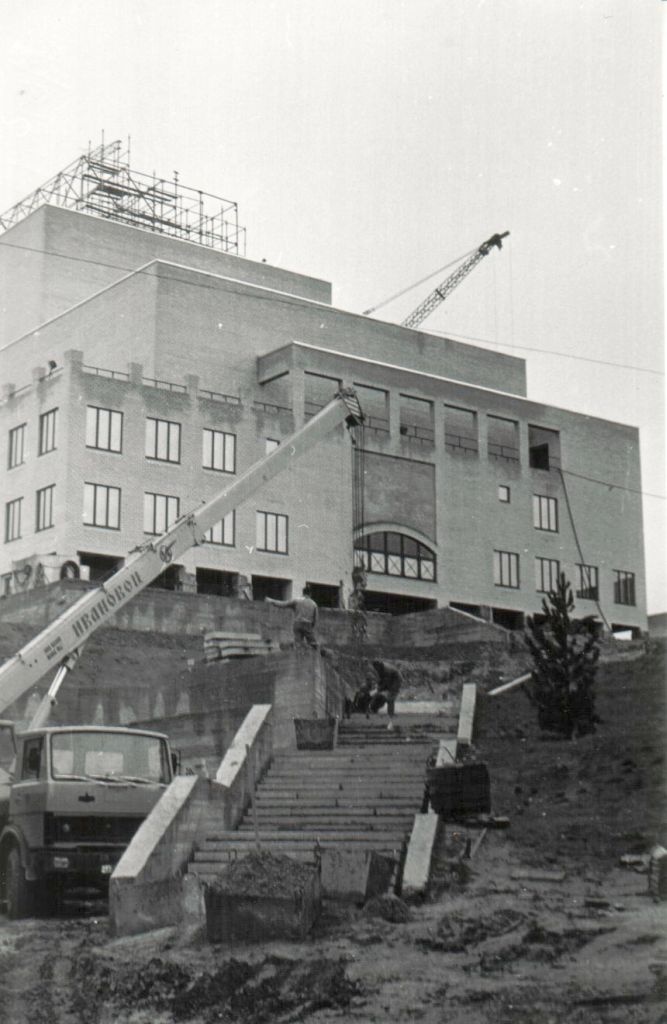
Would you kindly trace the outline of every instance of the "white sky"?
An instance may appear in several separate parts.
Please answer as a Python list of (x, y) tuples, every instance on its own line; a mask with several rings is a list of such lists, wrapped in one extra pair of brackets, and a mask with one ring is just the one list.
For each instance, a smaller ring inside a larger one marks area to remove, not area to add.
[[(168, 178), (176, 168), (183, 183), (236, 200), (248, 234), (248, 256), (333, 281), (335, 305), (359, 313), (475, 247), (495, 231), (512, 231), (504, 249), (489, 256), (424, 326), (526, 357), (530, 398), (641, 427), (649, 612), (666, 610), (664, 364), (661, 181), (661, 35), (664, 5), (658, 0), (187, 0), (0, 0), (3, 58), (0, 68), (0, 210), (5, 210), (75, 159), (89, 144), (132, 136), (132, 166)], [(401, 320), (427, 293), (438, 278), (375, 314), (386, 320)]]

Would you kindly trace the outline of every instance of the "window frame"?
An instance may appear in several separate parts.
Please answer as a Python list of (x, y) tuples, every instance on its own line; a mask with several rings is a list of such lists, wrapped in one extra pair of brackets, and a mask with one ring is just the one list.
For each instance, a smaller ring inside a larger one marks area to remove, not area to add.
[[(108, 452), (114, 454), (122, 454), (123, 432), (123, 411), (88, 404), (86, 408), (86, 445), (88, 449)], [(108, 420), (105, 431), (101, 429), (101, 413), (107, 414)], [(100, 433), (106, 433), (107, 444), (100, 443)], [(118, 447), (113, 447), (114, 434), (118, 433)], [(89, 439), (89, 434), (94, 433), (94, 444)], [(94, 413), (94, 427), (92, 431), (93, 419), (90, 413)], [(117, 426), (117, 432), (113, 429), (115, 422)]]
[(35, 497), (35, 532), (41, 532), (51, 528), (55, 525), (54, 516), (54, 506), (55, 484), (51, 484), (37, 490)]
[(577, 568), (579, 580), (579, 585), (575, 592), (576, 599), (587, 600), (599, 601), (599, 572), (597, 566), (583, 563), (577, 563)]
[(510, 589), (518, 590), (521, 586), (520, 567), (520, 558), (519, 553), (498, 549), (494, 549), (494, 586)]
[[(202, 427), (202, 468), (212, 471), (232, 474), (236, 474), (236, 434), (207, 427)], [(216, 438), (221, 438), (221, 445), (222, 465), (216, 465)], [(231, 441), (231, 468), (227, 466), (228, 458), (227, 444)], [(205, 461), (210, 457), (210, 462)], [(208, 440), (207, 435), (211, 435)]]
[[(509, 485), (498, 484), (497, 487), (497, 495), (499, 503), (507, 504), (511, 504), (511, 489)], [(504, 491), (505, 497), (500, 493)]]
[[(205, 533), (203, 542), (214, 546), (231, 547), (235, 547), (235, 510), (232, 510)], [(219, 527), (222, 539), (216, 540), (214, 532)], [(231, 529), (231, 540), (224, 539), (229, 528)]]
[(44, 455), (56, 449), (57, 445), (57, 419), (58, 407), (53, 408), (44, 413), (40, 414), (39, 421), (38, 450), (38, 456)]
[[(289, 555), (289, 518), (287, 514), (260, 510), (256, 510), (256, 551), (267, 553), (285, 555)], [(280, 545), (281, 537), (281, 525), (284, 532), (284, 548)], [(275, 547), (269, 546), (271, 534), (275, 539)], [(263, 521), (263, 527), (259, 526)]]
[[(92, 481), (84, 481), (84, 500), (83, 525), (102, 529), (121, 530), (121, 499), (122, 495), (121, 488), (114, 485), (99, 484)], [(117, 524), (110, 523), (110, 502), (111, 492), (115, 492), (117, 496), (115, 506)], [(87, 488), (92, 488), (92, 520), (86, 520), (85, 516), (87, 505)], [(102, 508), (99, 502), (98, 492), (106, 492), (104, 504), (105, 514), (102, 518), (107, 521), (98, 521), (98, 508)]]
[[(181, 432), (182, 424), (178, 421), (167, 420), (156, 417), (146, 417), (144, 454), (148, 460), (177, 465), (181, 463)], [(175, 446), (177, 458), (172, 457), (174, 443), (173, 432), (176, 436)], [(158, 454), (162, 449), (167, 453), (163, 456)]]
[[(403, 534), (396, 530), (377, 530), (366, 533), (355, 541), (354, 550), (354, 563), (370, 574), (430, 583), (437, 583), (437, 557), (435, 552), (422, 542), (407, 534)], [(425, 574), (422, 568), (426, 565), (432, 566), (432, 575)], [(407, 565), (413, 562), (416, 569), (414, 573), (406, 571)], [(412, 545), (417, 549), (413, 552), (405, 549)], [(382, 538), (380, 543), (373, 538)], [(390, 566), (394, 569), (401, 571), (390, 571)]]
[[(536, 593), (549, 594), (557, 589), (558, 578), (560, 574), (560, 560), (541, 556), (535, 556), (535, 571)], [(545, 567), (548, 567), (548, 575), (551, 585), (545, 588)], [(554, 576), (554, 565), (555, 567), (555, 579)]]
[(632, 607), (636, 607), (636, 573), (626, 570), (618, 570), (614, 569), (613, 594), (614, 592), (614, 604)]
[[(26, 448), (25, 444), (27, 423), (24, 422), (9, 430), (8, 433), (8, 449), (7, 468), (10, 470), (24, 464), (26, 460)], [(16, 456), (20, 453), (20, 457)]]
[(22, 538), (22, 513), (23, 495), (5, 503), (5, 519), (4, 542), (8, 543)]
[[(171, 495), (158, 492), (144, 492), (143, 533), (152, 536), (160, 536), (167, 532), (180, 517), (180, 498), (175, 495)], [(160, 510), (164, 520), (164, 527), (158, 530), (158, 502), (154, 499), (164, 499), (164, 508)], [(151, 517), (154, 529), (146, 529), (148, 519), (147, 514), (148, 510), (147, 505), (147, 499), (153, 499)], [(175, 515), (170, 516), (170, 512), (171, 502), (175, 502)]]
[(545, 532), (559, 533), (559, 520), (558, 499), (552, 496), (533, 493), (533, 525), (535, 529)]

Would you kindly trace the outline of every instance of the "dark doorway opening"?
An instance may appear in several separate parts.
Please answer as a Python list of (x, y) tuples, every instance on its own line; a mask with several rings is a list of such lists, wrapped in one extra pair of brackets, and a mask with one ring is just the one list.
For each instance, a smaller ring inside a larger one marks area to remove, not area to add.
[(252, 594), (253, 600), (258, 601), (264, 600), (267, 597), (280, 600), (287, 600), (291, 595), (291, 580), (254, 575), (252, 577)]
[(211, 595), (229, 597), (238, 596), (238, 573), (201, 568), (196, 568), (196, 583), (197, 593)]
[[(88, 578), (92, 581), (101, 581), (108, 578), (124, 565), (124, 559), (117, 557), (85, 552), (79, 552), (79, 559), (81, 567), (87, 567), (88, 571)], [(85, 576), (85, 572), (80, 575)]]
[(309, 582), (307, 584), (311, 597), (320, 608), (339, 608), (339, 587), (332, 585), (321, 584)]
[(492, 611), (492, 619), (493, 623), (510, 630), (518, 630), (524, 628), (524, 613), (519, 611), (514, 610), (494, 608)]
[(365, 607), (367, 611), (380, 612), (397, 615), (429, 610), (437, 607), (436, 601), (412, 596), (370, 591), (365, 591)]
[(179, 591), (182, 589), (181, 576), (182, 567), (177, 565), (170, 565), (161, 574), (148, 584), (149, 588), (162, 589), (172, 591)]

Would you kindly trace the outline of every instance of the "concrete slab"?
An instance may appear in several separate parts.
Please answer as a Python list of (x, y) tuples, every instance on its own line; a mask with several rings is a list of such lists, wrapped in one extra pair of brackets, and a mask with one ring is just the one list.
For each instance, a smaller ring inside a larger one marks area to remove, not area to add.
[(430, 813), (416, 815), (408, 846), (403, 872), (402, 895), (404, 900), (417, 899), (421, 898), (426, 894), (430, 877), (433, 854), (441, 825), (438, 815)]

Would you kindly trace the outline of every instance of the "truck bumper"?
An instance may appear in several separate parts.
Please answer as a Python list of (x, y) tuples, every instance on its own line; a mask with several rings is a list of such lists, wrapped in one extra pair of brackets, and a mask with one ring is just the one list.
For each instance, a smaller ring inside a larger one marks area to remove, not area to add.
[(125, 848), (94, 851), (69, 848), (50, 848), (31, 851), (27, 874), (28, 878), (34, 880), (59, 877), (65, 880), (85, 882), (87, 884), (104, 887), (108, 881)]

